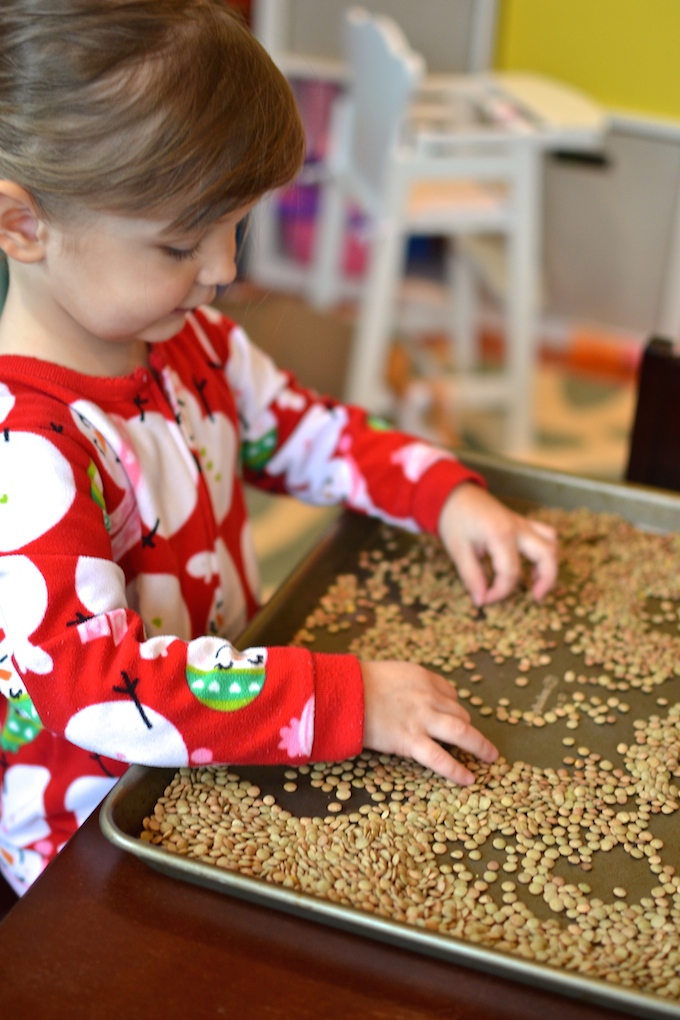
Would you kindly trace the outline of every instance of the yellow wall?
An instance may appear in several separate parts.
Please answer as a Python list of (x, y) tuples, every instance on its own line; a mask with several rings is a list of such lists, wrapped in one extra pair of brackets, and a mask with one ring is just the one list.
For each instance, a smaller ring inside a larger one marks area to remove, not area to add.
[(496, 65), (499, 69), (536, 71), (581, 88), (608, 108), (680, 119), (680, 0), (499, 0), (500, 19)]

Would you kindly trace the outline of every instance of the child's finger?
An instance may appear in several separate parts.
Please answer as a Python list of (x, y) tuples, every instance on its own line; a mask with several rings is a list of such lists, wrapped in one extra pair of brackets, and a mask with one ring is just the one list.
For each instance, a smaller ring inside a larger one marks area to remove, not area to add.
[(459, 700), (456, 688), (452, 683), (439, 674), (428, 671), (428, 682), (432, 687), (435, 693), (433, 702), (433, 706), (436, 711), (446, 712), (455, 714), (463, 718), (466, 722), (470, 722), (470, 716), (468, 711)]
[(434, 707), (436, 711), (445, 715), (453, 715), (460, 719), (464, 724), (470, 724), (471, 717), (467, 709), (456, 700), (449, 697), (435, 702)]
[(474, 755), (478, 759), (487, 762), (493, 762), (498, 756), (498, 751), (494, 744), (466, 720), (454, 715), (442, 714), (437, 716), (428, 727), (428, 734), (437, 740), (447, 744), (455, 746)]
[(517, 527), (511, 541), (497, 541), (489, 544), (489, 553), (494, 571), (494, 580), (486, 595), (485, 602), (490, 603), (507, 597), (517, 584), (521, 571), (520, 554), (533, 564), (533, 577), (532, 594), (534, 598), (541, 599), (553, 586), (557, 578), (558, 564), (558, 547), (556, 531), (550, 526), (541, 522), (531, 521), (515, 516)]
[(485, 593), (484, 603), (488, 604), (503, 599), (509, 595), (517, 584), (521, 574), (521, 563), (516, 541), (513, 535), (512, 540), (490, 541), (488, 551), (493, 573), (493, 580), (491, 585)]
[(413, 759), (426, 768), (430, 769), (445, 778), (461, 786), (470, 786), (475, 780), (474, 774), (460, 762), (455, 759), (447, 750), (435, 741), (426, 737), (421, 740), (412, 750), (411, 755)]
[(534, 564), (533, 572), (534, 582), (532, 586), (532, 595), (537, 599), (541, 599), (553, 586), (557, 580), (558, 566), (558, 544), (556, 532), (551, 526), (532, 521), (528, 522), (529, 526), (521, 531), (518, 536), (518, 545), (521, 553)]
[(480, 760), (489, 763), (495, 761), (498, 756), (498, 751), (492, 743), (473, 727), (459, 720), (457, 726), (451, 717), (443, 716), (429, 728), (429, 734), (424, 734), (415, 742), (410, 752), (411, 756), (422, 765), (460, 785), (469, 785), (476, 780), (474, 774), (441, 745), (437, 740), (470, 752)]
[(531, 525), (533, 530), (556, 546), (558, 539), (557, 530), (551, 525), (545, 522), (538, 520), (531, 520), (527, 522)]
[(487, 600), (487, 581), (482, 563), (471, 543), (461, 542), (452, 546), (451, 552), (457, 570), (462, 582), (469, 593), (475, 605), (482, 606)]

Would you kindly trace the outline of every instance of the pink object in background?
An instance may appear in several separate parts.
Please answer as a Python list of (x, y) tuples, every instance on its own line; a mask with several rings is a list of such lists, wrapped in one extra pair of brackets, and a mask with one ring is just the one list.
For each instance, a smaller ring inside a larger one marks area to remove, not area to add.
[[(313, 260), (319, 200), (318, 186), (314, 184), (297, 183), (281, 192), (278, 207), (281, 243), (284, 254), (303, 265), (308, 265)], [(292, 86), (305, 128), (307, 143), (305, 169), (313, 174), (315, 165), (323, 165), (328, 149), (328, 136), (332, 107), (339, 90), (337, 84), (315, 80), (293, 80)], [(347, 220), (342, 269), (347, 276), (361, 276), (365, 270), (367, 257), (367, 246), (365, 238), (365, 218), (358, 211), (350, 209)]]
[[(318, 207), (318, 186), (295, 184), (282, 193), (279, 203), (279, 214), (282, 245), (285, 253), (302, 264), (309, 264), (313, 257)], [(365, 238), (366, 220), (359, 212), (350, 210), (347, 221), (342, 262), (343, 272), (350, 276), (360, 276), (366, 268), (368, 246)]]

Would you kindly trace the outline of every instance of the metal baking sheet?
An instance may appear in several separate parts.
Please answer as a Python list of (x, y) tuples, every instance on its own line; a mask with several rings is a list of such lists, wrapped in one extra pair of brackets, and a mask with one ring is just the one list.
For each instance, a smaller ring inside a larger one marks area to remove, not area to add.
[[(102, 831), (113, 843), (166, 874), (437, 957), (449, 959), (573, 997), (618, 1009), (640, 1017), (680, 1017), (680, 1004), (508, 954), (501, 951), (392, 920), (174, 854), (139, 839), (143, 818), (149, 814), (177, 770), (132, 766), (108, 796), (100, 812)], [(596, 511), (616, 513), (643, 529), (663, 532), (680, 531), (680, 495), (642, 487), (603, 482), (525, 466), (490, 457), (466, 454), (464, 460), (486, 476), (492, 492), (519, 509), (537, 505), (565, 508), (587, 507)], [(348, 514), (337, 522), (319, 546), (273, 597), (243, 635), (239, 644), (275, 644), (289, 642), (336, 576), (349, 570), (361, 550), (373, 549), (379, 540), (380, 524)], [(558, 763), (566, 749), (540, 731), (512, 728), (484, 718), (478, 724), (498, 745), (509, 761), (526, 756), (527, 731), (536, 739), (536, 753), (544, 762)], [(234, 771), (267, 791), (275, 792), (279, 803), (298, 814), (319, 813), (298, 799), (303, 794), (283, 794), (283, 768), (234, 767)], [(348, 646), (352, 630), (327, 636), (313, 647), (334, 652)], [(605, 744), (596, 748), (609, 755), (606, 743), (619, 739), (602, 727), (596, 737)], [(677, 842), (672, 835), (678, 818), (666, 818), (665, 847)], [(502, 668), (496, 669), (498, 683), (508, 682)], [(680, 850), (678, 846), (675, 865), (680, 872)], [(636, 891), (627, 876), (632, 896)]]

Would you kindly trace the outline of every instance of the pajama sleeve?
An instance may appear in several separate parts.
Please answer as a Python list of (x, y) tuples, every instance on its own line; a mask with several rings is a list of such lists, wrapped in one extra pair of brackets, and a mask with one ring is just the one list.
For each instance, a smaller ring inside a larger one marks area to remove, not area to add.
[[(36, 428), (36, 402), (19, 400), (9, 411), (4, 403), (4, 439), (0, 444), (0, 471), (4, 498), (0, 504), (0, 595), (2, 648), (11, 650), (11, 667), (0, 672), (1, 692), (17, 703), (29, 697), (42, 725), (75, 745), (119, 761), (158, 765), (198, 765), (213, 762), (289, 762), (339, 758), (358, 753), (362, 746), (363, 690), (359, 666), (355, 657), (319, 655), (300, 648), (250, 648), (239, 651), (223, 637), (166, 633), (149, 636), (136, 607), (139, 578), (133, 583), (124, 569), (133, 549), (152, 543), (163, 553), (164, 523), (148, 531), (124, 486), (118, 488), (107, 475), (101, 434), (89, 441), (69, 407), (46, 405), (47, 428)], [(145, 584), (181, 585), (169, 572), (159, 576), (148, 573)], [(189, 484), (188, 479), (172, 478), (174, 485)]]
[(246, 477), (263, 488), (285, 492), (313, 505), (341, 505), (412, 531), (423, 530), (435, 533), (443, 504), (456, 486), (468, 480), (484, 486), (482, 477), (467, 469), (451, 452), (394, 429), (359, 408), (347, 406), (304, 389), (288, 374), (280, 371), (265, 354), (251, 344), (241, 329), (233, 326), (230, 333), (230, 351), (227, 366), (229, 382), (238, 399), (243, 431), (243, 459)]

